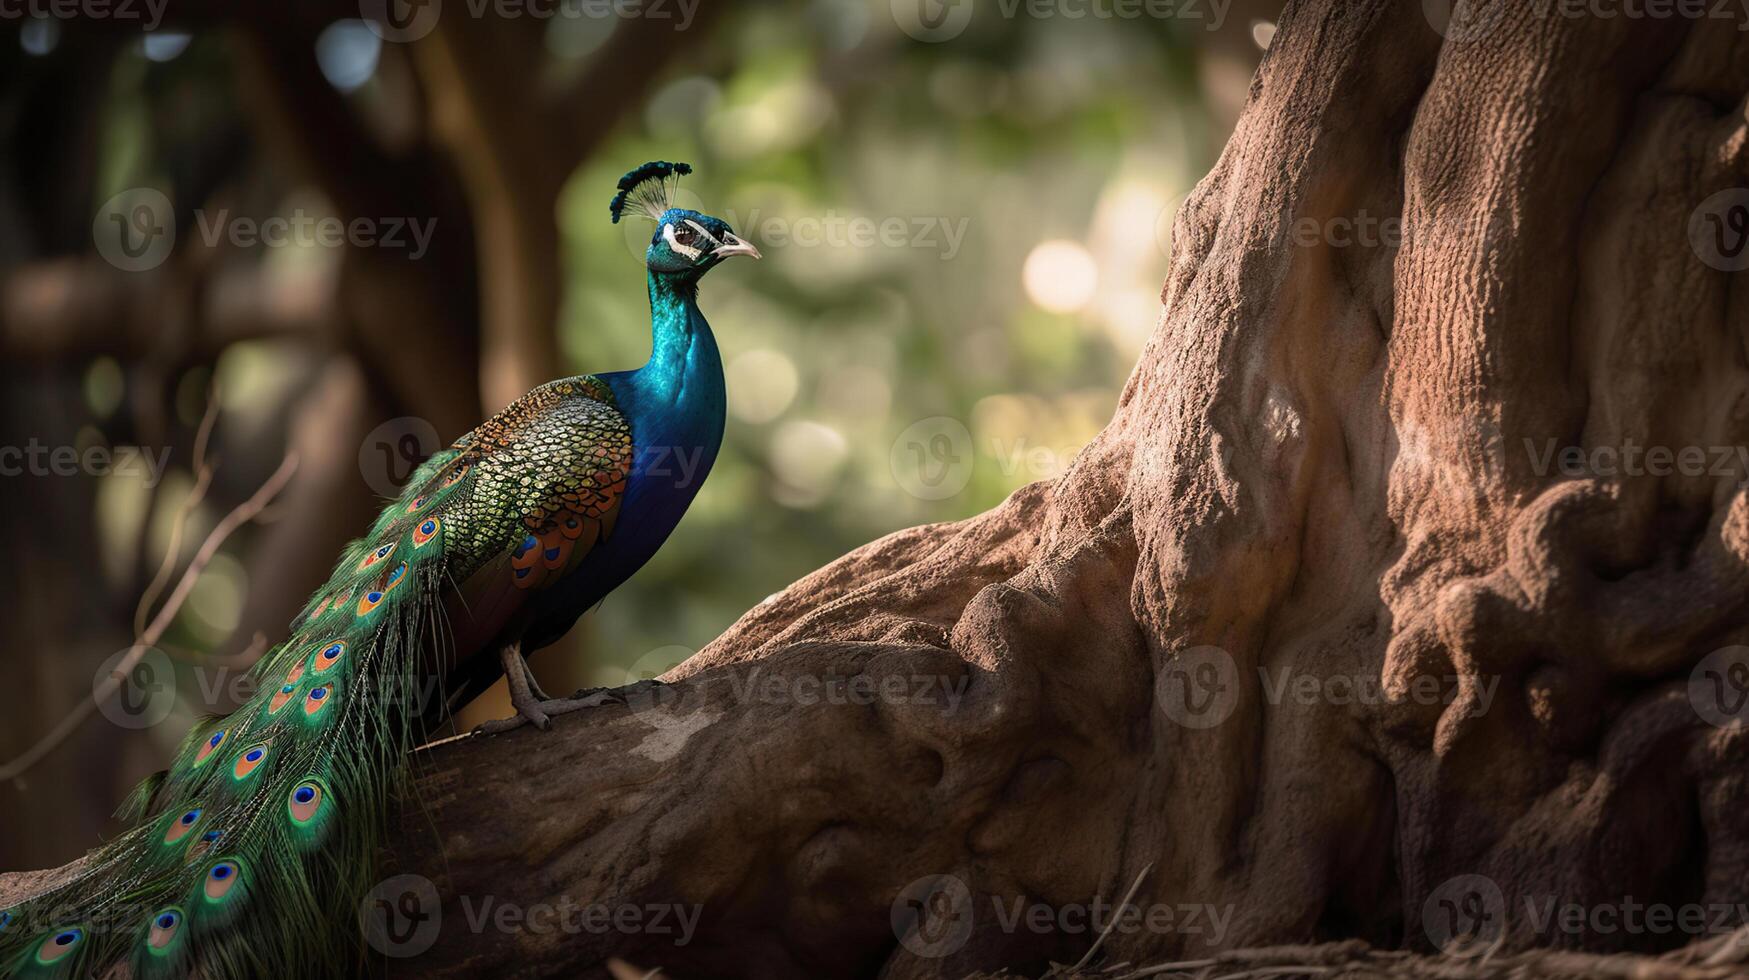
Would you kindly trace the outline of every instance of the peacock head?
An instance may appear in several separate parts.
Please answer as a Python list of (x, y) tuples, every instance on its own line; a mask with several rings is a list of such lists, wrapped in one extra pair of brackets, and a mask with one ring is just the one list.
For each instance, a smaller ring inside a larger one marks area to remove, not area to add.
[(693, 210), (670, 206), (673, 191), (679, 177), (692, 172), (689, 164), (655, 161), (641, 166), (622, 177), (610, 210), (615, 223), (628, 214), (649, 218), (656, 224), (644, 259), (652, 273), (695, 279), (725, 259), (737, 255), (761, 257), (757, 248), (735, 235), (726, 221)]

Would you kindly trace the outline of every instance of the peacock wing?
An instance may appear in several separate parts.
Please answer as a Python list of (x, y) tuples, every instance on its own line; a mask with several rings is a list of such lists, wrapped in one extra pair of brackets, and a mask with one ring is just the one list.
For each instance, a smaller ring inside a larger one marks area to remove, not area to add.
[(482, 452), (470, 475), (465, 504), (454, 516), (453, 552), (472, 556), (459, 580), (460, 606), (451, 623), (459, 635), (485, 642), (527, 610), (530, 599), (576, 571), (593, 551), (612, 536), (632, 465), (634, 448), (630, 420), (608, 398), (581, 398), (572, 393), (543, 413), (508, 431), (483, 434), (492, 451)]

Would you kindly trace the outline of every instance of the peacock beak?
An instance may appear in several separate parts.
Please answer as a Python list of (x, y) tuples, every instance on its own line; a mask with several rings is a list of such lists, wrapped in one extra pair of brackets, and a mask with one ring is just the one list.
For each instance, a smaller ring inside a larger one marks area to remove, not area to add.
[(724, 258), (732, 256), (743, 255), (758, 259), (762, 257), (758, 249), (753, 245), (730, 232), (725, 232), (723, 236), (724, 243), (714, 250), (713, 257)]

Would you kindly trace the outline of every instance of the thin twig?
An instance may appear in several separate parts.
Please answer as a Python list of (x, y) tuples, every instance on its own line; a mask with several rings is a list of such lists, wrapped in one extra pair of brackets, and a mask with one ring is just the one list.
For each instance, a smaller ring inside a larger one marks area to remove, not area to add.
[(1744, 926), (1718, 940), (1717, 947), (1703, 961), (1703, 965), (1712, 966), (1730, 964), (1739, 962), (1745, 951), (1749, 949), (1749, 926)]
[(169, 543), (161, 563), (153, 579), (143, 593), (135, 612), (134, 632), (137, 637), (145, 632), (149, 611), (168, 581), (180, 556), (182, 538), (188, 520), (209, 489), (214, 471), (206, 457), (208, 444), (219, 410), (219, 393), (216, 383), (209, 389), (208, 404), (197, 432), (193, 454), (194, 484), (189, 494), (180, 506), (173, 522)]
[[(1658, 958), (1634, 954), (1596, 954), (1550, 949), (1532, 949), (1489, 959), (1417, 954), (1402, 950), (1377, 950), (1353, 940), (1322, 944), (1231, 949), (1214, 957), (1165, 963), (1122, 974), (1113, 969), (1078, 975), (1086, 980), (1096, 977), (1117, 980), (1160, 980), (1164, 978), (1208, 977), (1218, 966), (1238, 969), (1215, 980), (1260, 980), (1268, 977), (1328, 975), (1334, 973), (1423, 980), (1481, 980), (1493, 977), (1586, 977), (1595, 980), (1726, 980), (1744, 975), (1740, 966), (1727, 963), (1693, 964), (1687, 961), (1714, 951), (1714, 941), (1693, 944), (1683, 951)], [(1735, 946), (1731, 936), (1722, 937), (1726, 946)]]
[(284, 487), (297, 467), (297, 454), (290, 453), (271, 477), (247, 500), (240, 504), (215, 526), (184, 572), (183, 576), (155, 618), (89, 699), (77, 705), (42, 739), (24, 753), (0, 768), (0, 783), (17, 778), (61, 743), (100, 705), (116, 694), (124, 680), (149, 650), (154, 646), (176, 616), (201, 573), (231, 533), (255, 517)]
[(1181, 973), (1199, 969), (1204, 969), (1217, 965), (1220, 961), (1213, 958), (1179, 961), (1145, 968), (1123, 975), (1117, 980), (1139, 980), (1143, 978), (1154, 977), (1176, 972)]
[(1078, 971), (1087, 966), (1106, 940), (1122, 916), (1122, 910), (1129, 908), (1131, 901), (1152, 867), (1151, 862), (1141, 870), (1118, 905), (1111, 919), (1095, 941), (1078, 962), (1071, 967), (1071, 971)]

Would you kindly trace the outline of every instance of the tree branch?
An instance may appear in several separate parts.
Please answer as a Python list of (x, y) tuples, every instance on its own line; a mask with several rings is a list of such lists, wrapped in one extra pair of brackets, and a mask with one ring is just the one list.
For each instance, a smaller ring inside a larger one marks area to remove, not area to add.
[[(15, 268), (0, 279), (0, 348), (15, 359), (68, 361), (106, 354), (127, 361), (141, 360), (162, 341), (162, 312), (178, 307), (191, 292), (183, 270), (174, 261), (150, 272), (124, 272), (94, 259), (64, 258), (42, 260)], [(200, 293), (199, 328), (190, 339), (199, 354), (211, 356), (238, 341), (286, 336), (315, 338), (334, 332), (334, 277), (324, 272), (290, 278), (272, 275), (252, 263), (227, 266)]]
[(256, 517), (283, 488), (297, 468), (296, 454), (287, 456), (281, 465), (256, 493), (235, 508), (213, 528), (185, 570), (176, 587), (151, 623), (137, 638), (127, 653), (111, 670), (108, 677), (94, 690), (91, 698), (78, 704), (45, 736), (19, 756), (0, 766), (0, 783), (12, 780), (23, 774), (61, 743), (101, 705), (116, 695), (121, 685), (149, 650), (155, 646), (176, 616), (202, 572), (226, 540), (235, 530)]

